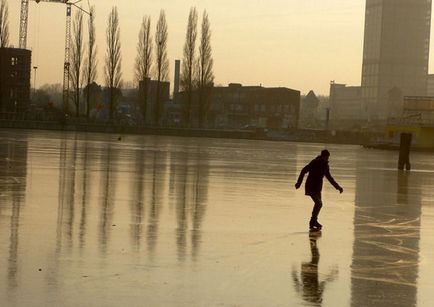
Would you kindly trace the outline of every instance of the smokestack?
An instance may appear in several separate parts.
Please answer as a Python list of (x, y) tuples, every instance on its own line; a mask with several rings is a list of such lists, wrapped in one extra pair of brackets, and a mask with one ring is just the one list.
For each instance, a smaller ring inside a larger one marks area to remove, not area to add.
[(174, 97), (179, 93), (180, 83), (180, 67), (181, 61), (179, 60), (175, 60), (175, 67), (174, 84), (174, 88), (173, 97)]

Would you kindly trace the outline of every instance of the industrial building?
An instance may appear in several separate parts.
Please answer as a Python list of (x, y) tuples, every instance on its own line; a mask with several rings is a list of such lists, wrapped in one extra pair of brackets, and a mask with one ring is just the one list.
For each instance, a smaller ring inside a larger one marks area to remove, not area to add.
[(403, 100), (403, 113), (402, 117), (389, 120), (389, 121), (386, 127), (386, 138), (390, 143), (399, 144), (400, 133), (408, 133), (412, 134), (413, 144), (415, 147), (429, 149), (434, 149), (434, 97), (420, 96), (406, 96)]
[(330, 109), (330, 124), (332, 129), (345, 130), (357, 128), (360, 128), (365, 120), (363, 116), (362, 90), (360, 86), (348, 86), (344, 84), (335, 83), (333, 80), (330, 84), (330, 93), (329, 97)]
[[(152, 124), (154, 120), (155, 111), (157, 95), (158, 81), (154, 80), (147, 79), (146, 82), (143, 80), (139, 82), (139, 105), (142, 112), (146, 107), (146, 117), (144, 120), (145, 123)], [(170, 97), (170, 82), (160, 81), (160, 93), (159, 97), (160, 109), (161, 117), (164, 113), (165, 104), (169, 101)], [(146, 102), (146, 106), (143, 105), (144, 99), (144, 94), (147, 97)], [(145, 83), (146, 85), (147, 88), (145, 88)]]
[(393, 100), (389, 99), (391, 90), (400, 91), (402, 96), (422, 96), (426, 94), (430, 38), (431, 12), (431, 0), (381, 0), (366, 0), (366, 6), (365, 27), (362, 74), (362, 93), (365, 117), (369, 121), (385, 121), (396, 107)]
[(13, 48), (0, 48), (0, 109), (1, 113), (21, 113), (27, 110), (30, 100), (30, 85), (31, 63), (31, 51), (29, 50)]
[[(281, 129), (289, 129), (298, 127), (300, 107), (300, 92), (296, 90), (281, 87), (273, 88), (268, 88), (260, 86), (246, 86), (236, 83), (232, 83), (225, 87), (219, 86), (211, 88), (208, 97), (208, 110), (204, 126), (211, 128), (238, 129), (249, 127)], [(192, 112), (192, 126), (198, 126), (198, 92), (193, 93)], [(175, 102), (180, 112), (186, 104), (185, 92), (180, 92)], [(182, 119), (181, 113), (177, 116)]]

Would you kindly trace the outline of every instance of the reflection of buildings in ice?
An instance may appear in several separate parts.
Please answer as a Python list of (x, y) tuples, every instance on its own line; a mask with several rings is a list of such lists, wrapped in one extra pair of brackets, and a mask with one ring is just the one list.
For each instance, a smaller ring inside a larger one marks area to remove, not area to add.
[(201, 234), (200, 230), (205, 211), (208, 193), (208, 181), (209, 173), (208, 157), (206, 153), (200, 152), (200, 148), (194, 151), (174, 152), (171, 156), (171, 176), (170, 180), (171, 184), (171, 197), (175, 199), (177, 222), (177, 229), (176, 238), (178, 258), (179, 261), (184, 261), (187, 253), (188, 239), (188, 234), (191, 234), (191, 255), (193, 260), (195, 260), (200, 246)]
[(295, 289), (301, 296), (303, 300), (313, 305), (311, 306), (321, 306), (325, 287), (329, 283), (333, 281), (337, 278), (338, 270), (334, 269), (329, 273), (325, 277), (322, 281), (320, 281), (318, 269), (320, 257), (317, 241), (321, 234), (319, 233), (309, 235), (309, 239), (311, 254), (311, 258), (310, 262), (305, 262), (301, 263), (300, 274), (297, 273), (297, 269), (293, 267), (292, 274)]
[(27, 151), (28, 145), (26, 139), (18, 141), (14, 140), (3, 140), (0, 144), (0, 217), (10, 216), (9, 256), (7, 262), (7, 283), (10, 292), (17, 287), (17, 278), (19, 258), (18, 247), (19, 249), (19, 237), (20, 215), (21, 207), (25, 202), (27, 167)]
[(415, 306), (417, 299), (417, 288), (420, 230), (421, 202), (419, 193), (409, 193), (408, 186), (416, 186), (420, 184), (418, 174), (398, 172), (394, 170), (380, 169), (364, 169), (360, 166), (357, 173), (356, 192), (356, 205), (354, 223), (354, 238), (352, 272), (352, 306), (389, 306), (393, 305), (406, 306)]

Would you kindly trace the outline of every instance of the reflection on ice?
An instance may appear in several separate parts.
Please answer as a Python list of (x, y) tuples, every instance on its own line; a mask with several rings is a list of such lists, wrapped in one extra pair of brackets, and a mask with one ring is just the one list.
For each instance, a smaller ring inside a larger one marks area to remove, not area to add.
[(389, 306), (397, 303), (401, 306), (417, 306), (417, 281), (418, 275), (421, 205), (420, 195), (416, 193), (409, 193), (409, 186), (417, 186), (421, 184), (419, 180), (421, 175), (398, 171), (393, 172), (369, 171), (358, 171), (356, 187), (356, 204), (354, 226), (354, 250), (352, 268), (352, 306)]
[(317, 241), (321, 236), (321, 232), (316, 233), (311, 233), (309, 236), (310, 249), (311, 253), (311, 258), (310, 262), (301, 262), (300, 276), (294, 267), (292, 271), (292, 277), (296, 291), (299, 293), (306, 302), (313, 303), (313, 306), (321, 306), (322, 304), (324, 291), (327, 284), (334, 281), (337, 277), (338, 273), (338, 268), (333, 268), (330, 273), (329, 273), (324, 276), (319, 276), (318, 268), (320, 259), (320, 253), (317, 245)]
[[(27, 143), (25, 139), (18, 141), (8, 139), (0, 145), (0, 224), (8, 227), (9, 231), (4, 233), (9, 233), (9, 242), (8, 251), (1, 258), (7, 258), (7, 284), (8, 292), (13, 291), (18, 285), (18, 269), (20, 257), (19, 252), (19, 241), (20, 243), (19, 233), (20, 219), (22, 208), (25, 202), (26, 179), (27, 173), (26, 159), (27, 157)], [(6, 208), (1, 205), (7, 203), (11, 204)], [(5, 218), (10, 215), (10, 218)]]
[(223, 305), (246, 306), (432, 306), (434, 302), (431, 286), (434, 256), (431, 240), (434, 215), (430, 213), (434, 198), (434, 163), (430, 155), (421, 153), (412, 157), (413, 172), (396, 172), (396, 153), (367, 150), (354, 146), (327, 146), (332, 153), (333, 176), (344, 186), (345, 192), (337, 198), (333, 188), (325, 187), (321, 220), (325, 226), (321, 236), (308, 236), (307, 225), (311, 210), (311, 201), (293, 188), (299, 169), (316, 156), (326, 145), (236, 140), (181, 138), (145, 136), (118, 136), (93, 134), (2, 130), (0, 137), (0, 302), (6, 306), (210, 306)]

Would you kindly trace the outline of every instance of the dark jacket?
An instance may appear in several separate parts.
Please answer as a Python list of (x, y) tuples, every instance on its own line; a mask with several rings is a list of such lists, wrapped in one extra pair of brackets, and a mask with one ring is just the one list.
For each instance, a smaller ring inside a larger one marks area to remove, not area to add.
[(316, 195), (322, 192), (323, 179), (324, 175), (328, 180), (337, 190), (342, 189), (336, 182), (331, 175), (329, 171), (329, 166), (327, 161), (318, 156), (302, 169), (296, 184), (302, 184), (305, 173), (309, 173), (305, 186), (305, 195)]

